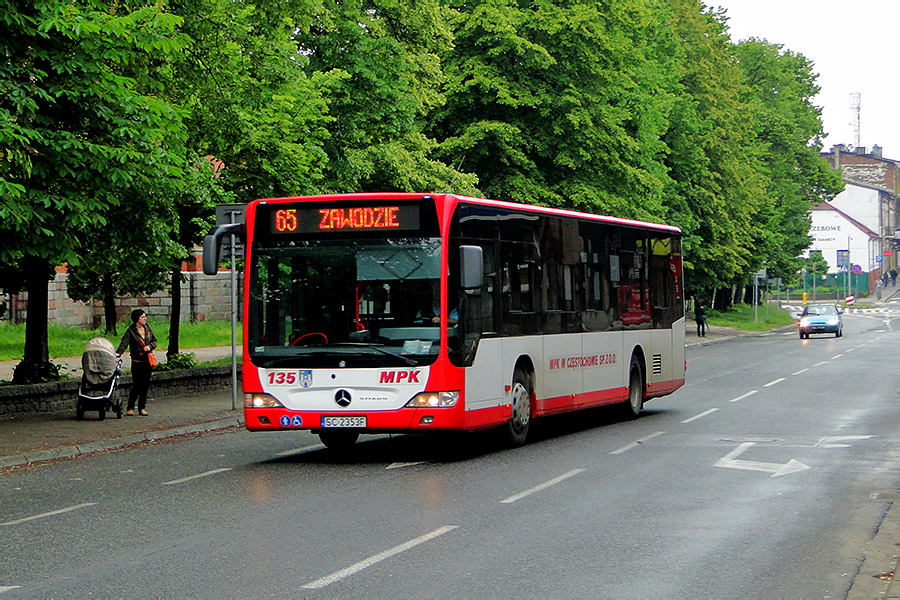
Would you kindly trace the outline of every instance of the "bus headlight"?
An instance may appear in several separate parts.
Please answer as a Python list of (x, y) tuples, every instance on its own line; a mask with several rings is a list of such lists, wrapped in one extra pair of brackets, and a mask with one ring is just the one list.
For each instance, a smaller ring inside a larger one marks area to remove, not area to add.
[(455, 406), (459, 398), (459, 391), (440, 391), (438, 392), (425, 392), (415, 395), (406, 405), (406, 407), (421, 408), (431, 408), (450, 407)]
[(283, 408), (283, 405), (274, 397), (269, 394), (263, 393), (245, 393), (244, 406), (246, 408)]

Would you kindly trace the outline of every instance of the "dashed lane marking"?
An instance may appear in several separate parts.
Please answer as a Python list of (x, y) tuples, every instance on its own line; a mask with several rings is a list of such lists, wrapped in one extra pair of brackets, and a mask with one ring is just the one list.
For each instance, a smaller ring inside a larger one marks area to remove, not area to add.
[(232, 470), (231, 468), (221, 468), (202, 473), (166, 482), (161, 485), (173, 485), (182, 483), (209, 476), (220, 473), (225, 472)]
[(609, 453), (612, 455), (618, 455), (623, 453), (629, 450), (639, 447), (643, 443), (651, 439), (664, 434), (664, 431), (658, 431), (646, 436)]
[(386, 559), (415, 547), (421, 544), (436, 538), (457, 528), (458, 526), (447, 525), (414, 539), (356, 563), (344, 569), (335, 572), (325, 577), (316, 580), (302, 586), (305, 589), (320, 589), (365, 569)]
[(0, 525), (5, 526), (12, 526), (38, 519), (54, 516), (89, 507), (98, 504), (97, 503), (90, 503), (84, 503), (52, 511), (15, 520), (2, 523)]
[(501, 503), (509, 504), (517, 501), (530, 495), (548, 488), (584, 471), (581, 467), (577, 469), (574, 469), (560, 476), (550, 480), (544, 483), (509, 497), (501, 501)]
[(712, 408), (708, 410), (695, 416), (682, 421), (681, 420), (681, 424), (686, 424), (692, 422), (701, 418), (709, 415), (719, 410), (718, 408)]
[(749, 397), (757, 393), (757, 390), (753, 390), (751, 391), (746, 393), (740, 396), (729, 401), (729, 402), (734, 403), (740, 401)]

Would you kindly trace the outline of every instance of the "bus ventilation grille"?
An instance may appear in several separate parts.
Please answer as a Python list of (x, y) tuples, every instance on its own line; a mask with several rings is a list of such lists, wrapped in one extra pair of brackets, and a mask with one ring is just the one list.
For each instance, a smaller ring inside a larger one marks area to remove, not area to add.
[(662, 374), (662, 354), (652, 354), (652, 374)]

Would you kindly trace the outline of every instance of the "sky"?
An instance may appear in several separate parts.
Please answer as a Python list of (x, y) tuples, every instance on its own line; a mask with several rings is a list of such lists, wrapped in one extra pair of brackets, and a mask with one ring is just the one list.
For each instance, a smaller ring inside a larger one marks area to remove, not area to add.
[(882, 146), (884, 158), (900, 160), (900, 113), (895, 106), (900, 106), (900, 73), (897, 68), (898, 62), (897, 42), (900, 38), (900, 0), (703, 0), (707, 6), (725, 8), (732, 41), (736, 43), (751, 37), (761, 38), (803, 55), (813, 62), (821, 91), (812, 101), (821, 108), (825, 133), (824, 150), (841, 143), (850, 146), (857, 145), (854, 125), (857, 121), (857, 112), (851, 109), (851, 94), (858, 93), (860, 99), (859, 122), (859, 144), (871, 151), (872, 145)]

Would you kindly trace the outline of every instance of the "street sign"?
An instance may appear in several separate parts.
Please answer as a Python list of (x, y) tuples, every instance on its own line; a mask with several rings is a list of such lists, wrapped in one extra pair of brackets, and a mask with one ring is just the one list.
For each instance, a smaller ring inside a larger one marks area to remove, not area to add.
[(862, 273), (862, 268), (859, 264), (854, 264), (852, 267), (852, 273), (858, 275)]

